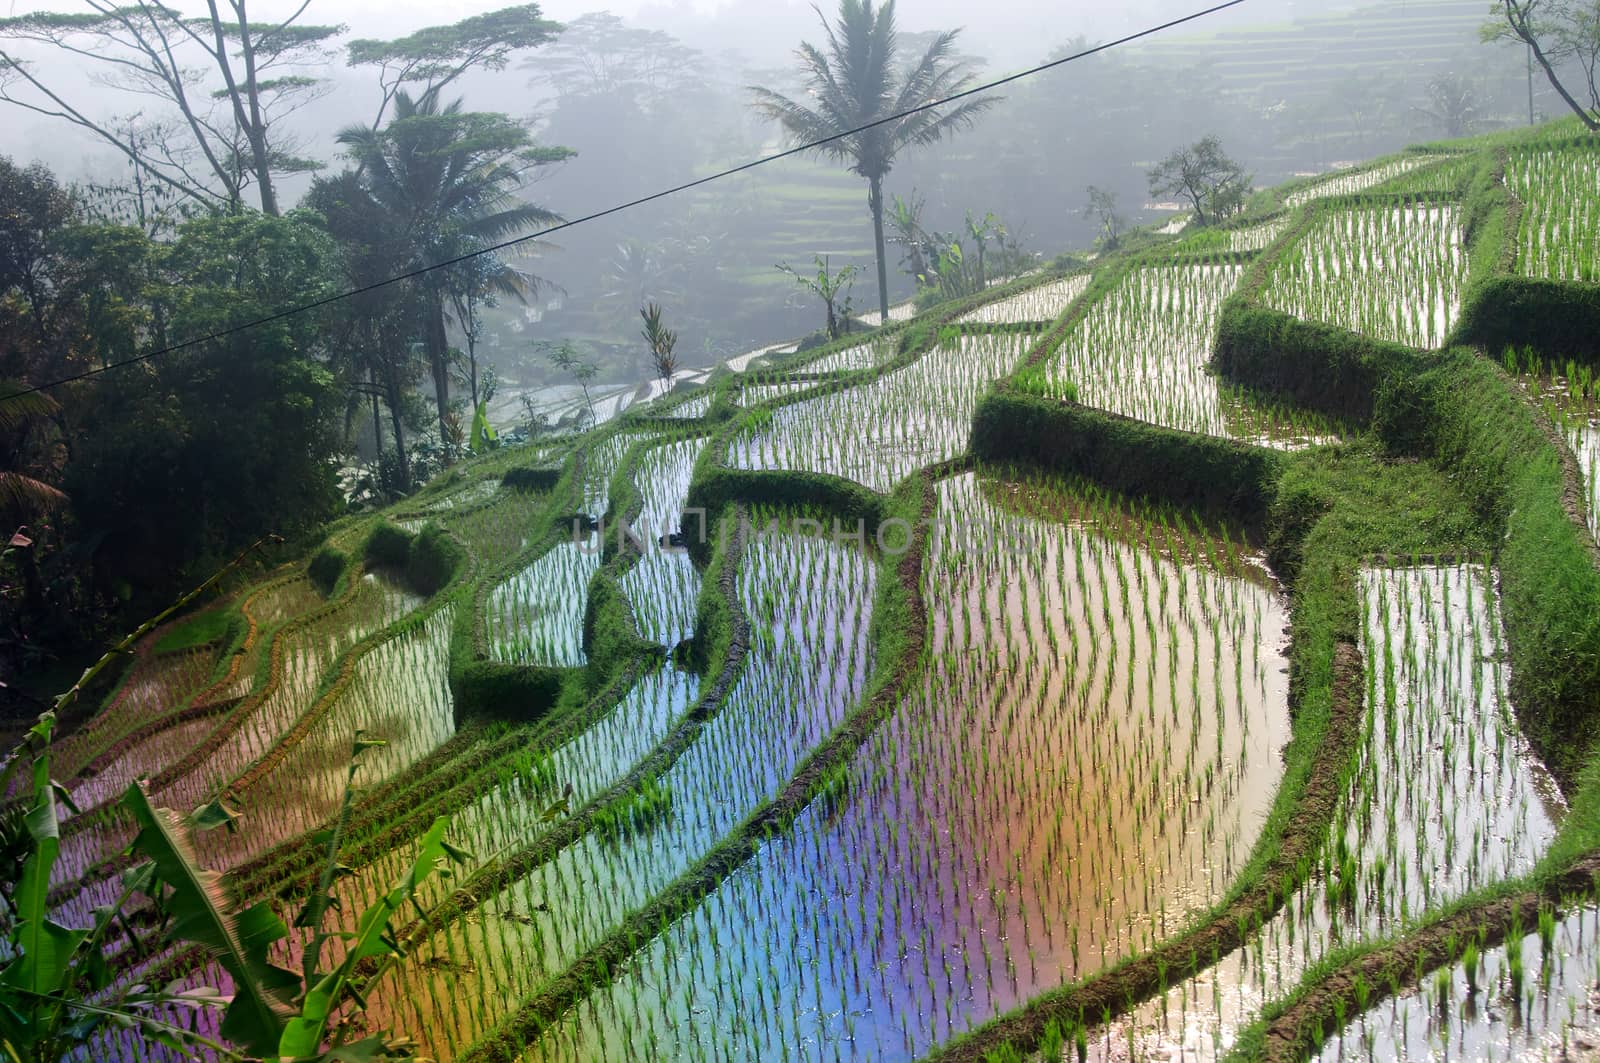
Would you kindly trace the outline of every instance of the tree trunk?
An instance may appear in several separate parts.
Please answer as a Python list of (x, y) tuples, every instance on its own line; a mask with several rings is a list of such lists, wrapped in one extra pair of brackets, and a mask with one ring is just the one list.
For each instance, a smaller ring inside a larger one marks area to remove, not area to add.
[(880, 327), (887, 325), (889, 320), (886, 259), (883, 219), (883, 206), (881, 182), (881, 176), (869, 177), (869, 207), (873, 217), (880, 316)]
[(1527, 15), (1521, 12), (1512, 13), (1515, 5), (1508, 3), (1506, 13), (1511, 29), (1527, 44), (1535, 59), (1543, 70), (1549, 83), (1591, 132), (1600, 131), (1600, 122), (1570, 94), (1560, 80), (1538, 42)]
[(383, 447), (382, 440), (382, 434), (377, 377), (376, 370), (369, 372), (369, 380), (372, 386), (372, 391), (370, 396), (375, 445), (374, 454), (380, 462)]
[[(250, 151), (249, 168), (256, 177), (263, 213), (276, 217), (279, 212), (271, 177), (270, 157), (266, 137), (265, 125), (261, 117), (258, 86), (254, 66), (254, 43), (242, 0), (234, 5), (242, 55), (246, 68), (246, 83), (242, 88), (236, 80), (228, 56), (228, 44), (216, 0), (207, 0), (216, 43), (213, 55), (222, 74), (237, 126), (244, 135)], [(248, 114), (245, 106), (247, 99), (250, 106)], [(237, 198), (237, 186), (231, 187)]]
[(400, 483), (400, 490), (404, 493), (409, 493), (411, 486), (411, 475), (406, 451), (403, 424), (400, 411), (400, 399), (393, 395), (391, 390), (391, 397), (388, 404), (390, 411)]
[(429, 304), (427, 311), (426, 338), (427, 353), (435, 387), (441, 447), (448, 446), (446, 419), (449, 401), (449, 376), (447, 335), (444, 322), (444, 312), (442, 300), (438, 293), (430, 293)]

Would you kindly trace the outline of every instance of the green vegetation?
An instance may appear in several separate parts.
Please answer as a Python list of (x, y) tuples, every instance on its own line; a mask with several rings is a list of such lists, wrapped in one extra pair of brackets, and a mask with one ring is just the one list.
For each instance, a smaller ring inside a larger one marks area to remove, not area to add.
[[(1592, 880), (1600, 852), (1600, 552), (1593, 531), (1596, 366), (1580, 332), (1596, 297), (1578, 230), (1592, 204), (1569, 156), (1593, 151), (1557, 130), (1432, 148), (1247, 198), (1243, 173), (1216, 162), (1195, 233), (1124, 232), (1101, 194), (1101, 252), (989, 286), (998, 222), (974, 216), (957, 264), (918, 242), (916, 208), (901, 202), (894, 224), (924, 276), (962, 274), (919, 314), (868, 333), (836, 336), (580, 431), (466, 453), (416, 495), (307, 533), (281, 571), (238, 578), (204, 613), (121, 642), (129, 674), (72, 735), (54, 733), (84, 686), (59, 701), (4, 767), (1, 1037), (18, 1058), (117, 1057), (132, 1037), (221, 1058), (380, 1059), (415, 1051), (473, 1060), (831, 1056), (1013, 1061), (1164, 1052), (1172, 1029), (1200, 1031), (1203, 1056), (1344, 1048), (1394, 1056), (1423, 1009), (1455, 1038), (1530, 1045), (1575, 1029), (1600, 958)], [(382, 299), (342, 323), (363, 353), (360, 411), (402, 353), (421, 369)], [(365, 171), (319, 185), (331, 231), (370, 221), (382, 179)], [(396, 87), (391, 132), (448, 133), (467, 117), (418, 105)], [(563, 344), (552, 355), (595, 418), (597, 363)], [(317, 260), (299, 221), (256, 219), (255, 236)], [(677, 355), (659, 300), (644, 305), (646, 354)], [(888, 54), (871, 6), (850, 2), (842, 15)], [(374, 227), (339, 270), (373, 267), (385, 235)], [(438, 324), (443, 288), (412, 307), (416, 336)], [(485, 143), (527, 145), (491, 121)]]
[(153, 648), (156, 653), (176, 653), (231, 641), (238, 632), (239, 622), (238, 614), (225, 609), (213, 609), (176, 624), (156, 640)]

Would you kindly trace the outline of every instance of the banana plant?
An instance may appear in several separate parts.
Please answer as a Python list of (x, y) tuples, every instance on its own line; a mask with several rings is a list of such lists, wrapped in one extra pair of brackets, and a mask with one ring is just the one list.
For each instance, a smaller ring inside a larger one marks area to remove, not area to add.
[[(444, 841), (447, 818), (437, 817), (420, 840), (411, 866), (378, 901), (362, 913), (351, 933), (328, 930), (326, 917), (339, 906), (332, 887), (344, 869), (338, 859), (355, 791), (354, 779), (364, 753), (385, 743), (356, 732), (345, 792), (335, 827), (319, 836), (328, 848), (318, 886), (301, 910), (293, 926), (310, 932), (298, 973), (270, 962), (270, 948), (291, 933), (267, 901), (242, 910), (229, 894), (220, 873), (200, 868), (192, 838), (192, 831), (234, 825), (237, 813), (216, 801), (188, 817), (152, 805), (141, 783), (131, 784), (124, 801), (140, 828), (133, 849), (152, 860), (144, 886), (163, 911), (174, 913), (169, 932), (172, 942), (197, 944), (214, 957), (233, 980), (236, 992), (226, 1005), (220, 1033), (227, 1042), (243, 1049), (252, 1060), (357, 1063), (413, 1058), (412, 1044), (376, 1035), (348, 1042), (347, 1005), (364, 1009), (366, 1000), (352, 989), (358, 965), (376, 960), (379, 969), (369, 985), (403, 952), (388, 931), (391, 918), (443, 861), (464, 862), (470, 855)], [(344, 958), (323, 971), (324, 950), (333, 938), (345, 942)]]
[(486, 400), (479, 402), (475, 410), (471, 428), (469, 447), (474, 454), (483, 454), (499, 445), (498, 434), (489, 420), (487, 410), (488, 404)]
[(137, 869), (124, 877), (120, 895), (113, 904), (96, 909), (90, 929), (67, 928), (51, 918), (48, 901), (51, 874), (60, 851), (60, 807), (72, 808), (65, 791), (50, 777), (49, 742), (56, 724), (53, 712), (43, 714), (7, 763), (7, 776), (19, 764), (27, 763), (33, 775), (25, 814), (8, 817), (0, 829), (8, 852), (22, 851), (20, 876), (0, 890), (0, 915), (10, 960), (0, 972), (0, 1057), (18, 1063), (50, 1063), (78, 1055), (111, 1027), (134, 1031), (146, 1040), (189, 1054), (207, 1050), (219, 1060), (243, 1059), (235, 1050), (160, 1017), (170, 1006), (221, 1007), (225, 1002), (214, 989), (156, 988), (133, 985), (118, 986), (105, 956), (105, 944), (114, 931), (122, 930), (132, 948), (140, 947), (125, 917), (136, 894), (144, 888), (146, 878)]
[[(27, 762), (33, 775), (26, 812), (0, 823), (7, 851), (23, 849), (20, 875), (0, 891), (0, 913), (10, 960), (0, 972), (0, 1058), (18, 1063), (48, 1063), (81, 1056), (117, 1028), (189, 1055), (204, 1052), (220, 1061), (247, 1060), (354, 1063), (413, 1058), (411, 1044), (378, 1036), (348, 1041), (348, 1009), (365, 1007), (353, 985), (358, 964), (377, 962), (376, 980), (401, 953), (388, 928), (391, 917), (442, 862), (471, 859), (444, 839), (447, 819), (437, 818), (420, 840), (411, 866), (379, 901), (362, 913), (353, 932), (329, 931), (326, 916), (338, 906), (331, 887), (343, 869), (337, 858), (355, 788), (348, 784), (337, 825), (323, 836), (328, 851), (318, 888), (294, 923), (311, 933), (300, 972), (272, 964), (269, 950), (291, 933), (267, 902), (243, 909), (231, 895), (221, 874), (200, 866), (193, 841), (194, 831), (236, 826), (237, 812), (216, 800), (188, 816), (154, 805), (141, 782), (132, 783), (123, 800), (139, 829), (131, 850), (147, 860), (125, 873), (117, 901), (96, 911), (90, 929), (71, 929), (52, 920), (47, 899), (52, 871), (60, 851), (60, 807), (71, 804), (64, 789), (51, 779), (49, 747), (56, 718), (45, 712), (5, 767)], [(235, 984), (231, 998), (210, 987), (184, 987), (180, 982), (156, 989), (119, 980), (105, 956), (116, 935), (140, 956), (148, 943), (128, 921), (142, 895), (163, 919), (165, 944), (199, 946), (219, 963)], [(221, 1009), (220, 1039), (209, 1038), (163, 1017), (175, 1007)], [(363, 753), (384, 743), (356, 735), (347, 781), (352, 783)], [(324, 948), (336, 937), (346, 945), (342, 960), (322, 970)]]

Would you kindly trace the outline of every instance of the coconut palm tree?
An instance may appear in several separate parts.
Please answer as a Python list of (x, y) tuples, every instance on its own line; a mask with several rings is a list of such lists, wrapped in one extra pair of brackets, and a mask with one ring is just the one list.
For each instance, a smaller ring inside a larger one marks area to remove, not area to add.
[[(570, 150), (536, 146), (525, 125), (497, 113), (462, 112), (460, 100), (441, 107), (435, 92), (415, 100), (402, 91), (396, 95), (394, 115), (382, 131), (363, 125), (348, 126), (338, 137), (357, 166), (370, 196), (404, 225), (411, 261), (395, 263), (396, 271), (433, 265), (560, 222), (560, 215), (515, 196), (528, 170), (570, 157)], [(435, 386), (441, 441), (448, 439), (450, 352), (446, 327), (446, 305), (460, 281), (448, 269), (432, 271), (416, 279), (422, 303), (422, 340)]]
[[(977, 115), (999, 100), (995, 97), (975, 97), (952, 105), (892, 118), (907, 111), (968, 89), (973, 81), (966, 65), (953, 56), (958, 30), (938, 34), (918, 61), (908, 66), (898, 63), (894, 0), (875, 8), (872, 0), (841, 0), (836, 26), (822, 19), (827, 41), (826, 51), (804, 41), (796, 51), (810, 100), (800, 103), (766, 87), (751, 86), (755, 107), (781, 124), (796, 143), (809, 143), (835, 137), (817, 148), (818, 153), (835, 158), (867, 180), (874, 231), (880, 310), (884, 322), (888, 317), (882, 183), (903, 148), (932, 144), (973, 122)], [(882, 122), (845, 137), (839, 134), (875, 122)]]

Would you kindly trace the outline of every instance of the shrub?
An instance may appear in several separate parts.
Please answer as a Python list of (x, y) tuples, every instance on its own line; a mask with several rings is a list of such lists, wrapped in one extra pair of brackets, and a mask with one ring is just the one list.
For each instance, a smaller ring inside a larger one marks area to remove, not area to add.
[(349, 564), (349, 559), (346, 554), (330, 546), (325, 546), (314, 555), (308, 565), (307, 574), (314, 584), (326, 595), (331, 595), (345, 573)]
[(408, 562), (413, 536), (389, 521), (383, 521), (376, 526), (367, 539), (364, 552), (365, 560), (370, 564), (398, 567), (404, 567)]
[(464, 551), (439, 525), (430, 523), (422, 529), (410, 543), (405, 570), (407, 580), (418, 593), (430, 596), (449, 585), (465, 558)]

